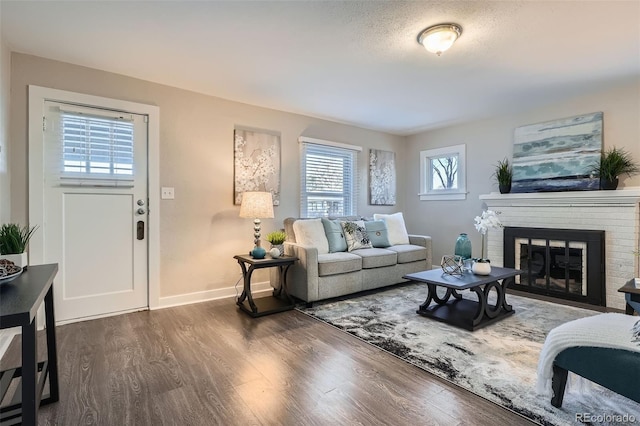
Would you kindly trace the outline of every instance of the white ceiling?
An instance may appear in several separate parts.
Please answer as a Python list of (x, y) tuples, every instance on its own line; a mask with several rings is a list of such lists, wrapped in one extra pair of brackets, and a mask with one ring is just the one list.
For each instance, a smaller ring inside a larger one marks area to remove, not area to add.
[[(342, 122), (396, 134), (406, 135), (441, 126), (539, 106), (640, 75), (640, 1), (347, 1), (257, 1), (13, 1), (1, 0), (0, 7), (3, 38), (11, 50), (105, 70), (241, 102)], [(457, 43), (440, 57), (425, 51), (416, 41), (418, 33), (428, 26), (446, 22), (459, 23), (464, 31)]]

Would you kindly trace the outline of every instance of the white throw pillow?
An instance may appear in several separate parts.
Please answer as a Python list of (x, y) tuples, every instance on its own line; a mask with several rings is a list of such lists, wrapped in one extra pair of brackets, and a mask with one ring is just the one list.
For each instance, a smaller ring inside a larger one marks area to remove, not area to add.
[(342, 229), (343, 229), (349, 252), (359, 249), (369, 248), (373, 247), (365, 227), (364, 221), (340, 221)]
[(329, 247), (328, 242), (323, 225), (320, 218), (319, 219), (297, 220), (293, 223), (293, 229), (295, 234), (296, 242), (302, 245), (316, 247), (318, 250), (318, 254), (325, 254), (329, 253)]
[(405, 244), (409, 244), (409, 239), (402, 212), (391, 214), (374, 214), (374, 220), (384, 220), (387, 227), (389, 243), (392, 245)]

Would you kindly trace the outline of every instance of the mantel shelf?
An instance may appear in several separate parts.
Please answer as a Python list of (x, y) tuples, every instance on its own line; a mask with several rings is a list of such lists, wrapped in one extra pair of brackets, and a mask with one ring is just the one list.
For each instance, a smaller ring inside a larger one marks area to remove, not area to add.
[(480, 200), (485, 202), (489, 206), (540, 206), (557, 205), (561, 206), (584, 205), (637, 205), (640, 201), (640, 187), (630, 187), (616, 190), (551, 192), (501, 194), (497, 192), (493, 192), (489, 194), (483, 194), (479, 196)]

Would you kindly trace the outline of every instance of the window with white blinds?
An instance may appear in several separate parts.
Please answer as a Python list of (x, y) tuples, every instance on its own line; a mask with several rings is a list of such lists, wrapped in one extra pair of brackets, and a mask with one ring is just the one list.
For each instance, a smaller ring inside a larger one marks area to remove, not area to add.
[(347, 216), (356, 214), (357, 198), (356, 188), (357, 160), (357, 151), (340, 147), (313, 143), (301, 142), (301, 217)]
[(133, 182), (134, 176), (134, 122), (126, 116), (105, 117), (64, 110), (61, 107), (59, 132), (62, 144), (61, 155), (61, 179), (66, 180), (70, 184), (77, 184), (85, 180), (107, 180), (115, 183), (125, 181)]

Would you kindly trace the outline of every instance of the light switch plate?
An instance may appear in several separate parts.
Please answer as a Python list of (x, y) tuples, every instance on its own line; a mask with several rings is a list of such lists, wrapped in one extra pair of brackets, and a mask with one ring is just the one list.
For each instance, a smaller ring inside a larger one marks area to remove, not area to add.
[(161, 199), (174, 199), (175, 197), (174, 188), (172, 187), (162, 187), (161, 190)]

